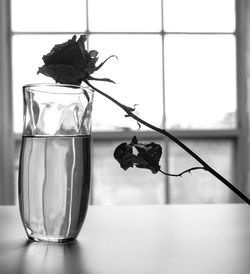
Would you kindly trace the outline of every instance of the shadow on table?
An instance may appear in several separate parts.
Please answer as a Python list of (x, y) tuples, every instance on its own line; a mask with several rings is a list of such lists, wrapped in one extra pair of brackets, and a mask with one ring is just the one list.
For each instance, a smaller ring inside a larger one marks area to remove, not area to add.
[(77, 240), (73, 242), (61, 244), (51, 243), (42, 243), (27, 241), (4, 244), (1, 244), (0, 249), (0, 274), (12, 274), (16, 273), (21, 274), (60, 274), (77, 273), (85, 274), (89, 273), (84, 264), (84, 257), (79, 244)]

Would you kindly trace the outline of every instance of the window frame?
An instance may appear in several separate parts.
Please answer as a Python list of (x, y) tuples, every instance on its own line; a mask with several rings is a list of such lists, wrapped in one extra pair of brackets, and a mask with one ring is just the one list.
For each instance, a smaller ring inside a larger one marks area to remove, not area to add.
[[(245, 56), (246, 50), (246, 34), (245, 36), (247, 17), (247, 1), (239, 1), (235, 0), (236, 26), (234, 34), (236, 38), (236, 62), (237, 104), (237, 119), (238, 125), (236, 129), (224, 130), (169, 130), (169, 132), (178, 138), (183, 139), (216, 139), (221, 138), (233, 140), (235, 149), (234, 165), (235, 169), (233, 183), (244, 192), (247, 191), (247, 178), (249, 170), (248, 159), (248, 153), (249, 149), (248, 142), (248, 130), (247, 109), (246, 60)], [(3, 60), (0, 65), (0, 79), (3, 83), (0, 87), (1, 95), (0, 93), (1, 106), (0, 111), (1, 119), (0, 136), (1, 140), (0, 145), (1, 149), (0, 162), (0, 171), (2, 175), (1, 187), (3, 190), (0, 195), (0, 203), (12, 203), (15, 199), (15, 188), (14, 184), (13, 167), (14, 152), (20, 143), (21, 135), (12, 133), (12, 99), (9, 91), (11, 90), (11, 40), (13, 35), (31, 34), (82, 34), (77, 32), (72, 33), (68, 32), (12, 32), (10, 24), (11, 15), (10, 8), (10, 1), (4, 0), (0, 2), (1, 20), (6, 23), (0, 25), (0, 40), (6, 43), (1, 42), (0, 53), (0, 60)], [(99, 142), (109, 140), (123, 140), (131, 136), (131, 132), (109, 132), (93, 132), (93, 142)], [(153, 32), (153, 34), (160, 34), (162, 38), (162, 62), (163, 84), (163, 99), (165, 95), (164, 66), (164, 36), (170, 34), (194, 34), (183, 32), (174, 33), (164, 31), (163, 25), (163, 8), (164, 0), (161, 0), (162, 18), (162, 30), (158, 32)], [(86, 35), (97, 34), (152, 34), (152, 32), (95, 32), (89, 31), (88, 16), (88, 0), (86, 0), (87, 17), (86, 15)], [(138, 136), (147, 139), (157, 139), (163, 141), (165, 137), (151, 131), (139, 132)], [(168, 178), (166, 175), (165, 180), (165, 202), (170, 203)], [(163, 110), (163, 119), (162, 124), (165, 125), (165, 114)], [(236, 198), (232, 198), (232, 202), (240, 201)], [(200, 34), (208, 34), (206, 33), (197, 33)], [(215, 33), (218, 34), (226, 34), (224, 33)]]
[(12, 81), (11, 76), (11, 54), (10, 50), (11, 46), (10, 23), (10, 4), (8, 0), (2, 0), (0, 3), (0, 204), (13, 204), (15, 200), (14, 177), (13, 166), (14, 168), (13, 159), (13, 145), (12, 122), (12, 100), (11, 85)]
[[(249, 1), (245, 0), (241, 1), (235, 0), (235, 5), (236, 27), (235, 33), (236, 41), (236, 78), (237, 88), (236, 86), (237, 94), (237, 116), (238, 132), (236, 141), (235, 156), (235, 173), (234, 180), (235, 184), (243, 193), (247, 193), (249, 188), (248, 186), (249, 182), (248, 175), (250, 171), (249, 162), (250, 153), (249, 152), (249, 138), (250, 134), (248, 122), (248, 117), (250, 113), (250, 107), (247, 103), (248, 98), (247, 95), (248, 91), (247, 82), (247, 65), (246, 56), (250, 57), (249, 56), (249, 46), (247, 41), (250, 36), (247, 32), (247, 27), (250, 22), (250, 8)], [(239, 198), (235, 198), (234, 202), (238, 202), (241, 200)]]

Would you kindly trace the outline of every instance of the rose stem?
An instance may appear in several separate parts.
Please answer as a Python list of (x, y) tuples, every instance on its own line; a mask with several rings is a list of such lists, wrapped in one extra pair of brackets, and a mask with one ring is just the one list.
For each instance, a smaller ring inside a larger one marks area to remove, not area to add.
[(116, 100), (112, 97), (98, 89), (89, 83), (89, 81), (85, 79), (84, 81), (87, 85), (100, 94), (107, 98), (113, 102), (127, 113), (126, 117), (131, 117), (137, 121), (138, 122), (164, 135), (180, 146), (182, 148), (195, 159), (204, 167), (204, 169), (208, 171), (218, 179), (229, 188), (242, 199), (249, 205), (250, 205), (250, 199), (247, 197), (233, 185), (211, 167), (195, 153), (177, 138), (165, 130), (157, 127), (143, 120), (137, 116), (133, 113), (132, 114), (133, 109), (120, 103), (120, 102)]

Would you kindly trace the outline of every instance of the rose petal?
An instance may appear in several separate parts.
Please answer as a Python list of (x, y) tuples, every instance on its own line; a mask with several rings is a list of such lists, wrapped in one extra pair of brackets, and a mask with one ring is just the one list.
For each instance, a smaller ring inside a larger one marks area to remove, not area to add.
[(61, 83), (62, 84), (66, 84), (71, 83), (69, 84), (74, 84), (78, 85), (81, 81), (82, 75), (80, 72), (76, 71), (74, 67), (70, 65), (58, 64), (54, 64), (56, 65), (47, 65), (49, 66), (44, 65), (44, 66), (39, 68), (38, 73), (41, 73), (47, 76), (52, 78), (57, 82)]
[(135, 147), (137, 149), (138, 153), (138, 157), (143, 159), (146, 163), (147, 164), (141, 163), (136, 167), (142, 168), (146, 168), (151, 170), (153, 174), (158, 172), (160, 168), (159, 161), (161, 157), (162, 153), (162, 149), (160, 145), (152, 142), (149, 144), (136, 144)]
[[(76, 84), (80, 85), (84, 79), (95, 79), (90, 77), (90, 75), (100, 68), (109, 58), (102, 63), (98, 66), (96, 66), (98, 59), (98, 52), (95, 50), (91, 50), (89, 53), (85, 48), (85, 42), (87, 38), (86, 35), (81, 35), (77, 41), (75, 34), (71, 39), (64, 43), (55, 45), (52, 49), (48, 54), (43, 56), (44, 66), (38, 70), (38, 73), (42, 73), (47, 76), (53, 78), (56, 82), (64, 84)], [(112, 81), (104, 77), (103, 81), (107, 81), (112, 82)]]
[(55, 45), (48, 54), (43, 56), (43, 60), (45, 64), (47, 64), (51, 63), (51, 62), (55, 56), (63, 50), (69, 47), (70, 47), (76, 43), (76, 35), (74, 35), (71, 39), (66, 42), (59, 44)]
[(122, 167), (125, 171), (126, 170), (130, 167), (133, 167), (133, 160), (134, 156), (132, 152), (132, 147), (130, 146), (126, 143), (122, 143), (115, 149), (114, 154), (114, 158), (120, 163), (121, 169)]

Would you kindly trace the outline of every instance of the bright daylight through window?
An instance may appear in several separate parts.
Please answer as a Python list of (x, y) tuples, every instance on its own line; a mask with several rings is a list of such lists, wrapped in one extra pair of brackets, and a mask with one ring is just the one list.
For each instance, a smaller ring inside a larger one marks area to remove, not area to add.
[[(38, 67), (42, 65), (42, 55), (49, 52), (54, 44), (59, 44), (69, 39), (75, 34), (88, 33), (88, 48), (98, 50), (100, 62), (112, 54), (118, 55), (118, 59), (111, 59), (95, 76), (112, 78), (116, 84), (98, 82), (94, 85), (125, 104), (132, 106), (137, 103), (136, 114), (154, 125), (167, 129), (174, 133), (212, 165), (226, 178), (234, 184), (238, 173), (236, 161), (238, 139), (237, 68), (236, 10), (234, 0), (70, 0), (11, 0), (12, 81), (13, 93), (13, 130), (15, 135), (16, 153), (15, 168), (17, 173), (18, 153), (22, 128), (22, 86), (27, 83), (52, 82), (49, 78), (36, 74)], [(113, 158), (113, 151), (120, 140), (129, 139), (139, 130), (136, 122), (124, 117), (124, 113), (113, 104), (96, 94), (94, 101), (93, 126), (93, 160), (92, 191), (91, 202), (95, 204), (138, 204), (230, 202), (234, 201), (233, 194), (204, 171), (194, 171), (192, 175), (186, 174), (181, 178), (170, 178), (160, 174), (153, 175), (150, 171), (132, 169), (124, 172)], [(190, 157), (173, 143), (142, 126), (139, 132), (140, 139), (160, 142), (163, 147), (162, 169), (177, 173), (196, 164)], [(60, 7), (60, 12), (55, 12)]]

